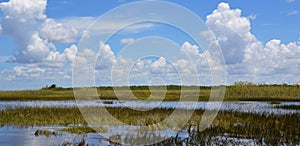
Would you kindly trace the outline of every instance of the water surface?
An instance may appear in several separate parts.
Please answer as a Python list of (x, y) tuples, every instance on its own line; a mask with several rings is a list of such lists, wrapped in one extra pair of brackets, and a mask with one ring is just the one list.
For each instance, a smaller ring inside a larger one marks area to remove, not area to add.
[(156, 108), (175, 109), (173, 108), (194, 109), (205, 109), (214, 110), (218, 109), (218, 105), (220, 105), (220, 111), (231, 111), (247, 113), (256, 113), (260, 114), (264, 113), (271, 114), (291, 114), (295, 113), (299, 114), (300, 110), (294, 110), (288, 109), (276, 108), (276, 106), (281, 105), (296, 105), (300, 106), (300, 102), (282, 102), (279, 104), (272, 104), (269, 102), (245, 101), (227, 102), (216, 102), (218, 101), (208, 103), (206, 102), (188, 102), (188, 101), (177, 103), (179, 102), (168, 102), (146, 101), (148, 102), (142, 101), (128, 101), (106, 100), (89, 100), (83, 101), (66, 100), (62, 101), (0, 101), (0, 110), (4, 110), (8, 107), (55, 107), (59, 108), (72, 107), (87, 107), (85, 106), (94, 107), (128, 107), (134, 109), (144, 109), (146, 110)]

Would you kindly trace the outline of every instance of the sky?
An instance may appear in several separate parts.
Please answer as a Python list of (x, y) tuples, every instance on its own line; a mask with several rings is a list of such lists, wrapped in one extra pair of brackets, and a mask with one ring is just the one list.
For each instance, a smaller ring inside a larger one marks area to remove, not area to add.
[[(47, 85), (55, 84), (65, 87), (71, 87), (75, 84), (79, 86), (90, 86), (94, 84), (98, 86), (117, 85), (181, 84), (194, 85), (232, 84), (239, 81), (247, 81), (259, 84), (300, 84), (300, 0), (219, 0), (208, 1), (200, 0), (191, 0), (187, 1), (171, 0), (163, 2), (175, 3), (177, 8), (182, 7), (183, 11), (172, 9), (165, 9), (150, 6), (130, 7), (122, 12), (122, 8), (139, 1), (119, 0), (92, 0), (86, 1), (74, 0), (0, 0), (0, 90), (17, 90), (38, 89)], [(139, 20), (143, 20), (147, 18), (159, 19), (161, 22), (152, 22), (148, 21), (136, 23), (128, 23)], [(163, 23), (168, 20), (172, 21), (187, 30)], [(189, 34), (189, 30), (197, 32), (196, 39)], [(184, 12), (196, 14), (186, 18)], [(99, 39), (111, 36), (107, 40)], [(204, 39), (198, 43), (197, 39)], [(194, 21), (188, 21), (191, 17)]]

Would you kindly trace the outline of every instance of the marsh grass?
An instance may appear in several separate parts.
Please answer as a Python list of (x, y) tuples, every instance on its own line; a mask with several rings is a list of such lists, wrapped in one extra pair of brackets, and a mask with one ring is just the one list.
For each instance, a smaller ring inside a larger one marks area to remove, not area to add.
[[(285, 115), (255, 114), (248, 113), (230, 112), (220, 112), (214, 121), (208, 128), (203, 131), (198, 130), (199, 125), (198, 121), (194, 119), (194, 123), (189, 123), (196, 128), (191, 128), (191, 126), (186, 127), (190, 137), (185, 139), (180, 139), (178, 136), (170, 138), (162, 142), (154, 145), (221, 145), (241, 145), (242, 143), (238, 141), (233, 140), (230, 138), (239, 139), (245, 139), (254, 140), (255, 145), (300, 145), (300, 115), (298, 114)], [(215, 137), (223, 137), (223, 139), (219, 139)], [(193, 118), (198, 114), (196, 111)]]
[(272, 144), (272, 142), (282, 142), (286, 141), (291, 142), (300, 142), (300, 125), (298, 124), (300, 121), (300, 115), (298, 114), (284, 115), (262, 114), (241, 113), (235, 112), (220, 112), (215, 121), (211, 127), (212, 128), (220, 134), (223, 133), (227, 133), (233, 135), (233, 136), (240, 135), (244, 137), (249, 138), (259, 139), (259, 140), (263, 139), (267, 142)]
[(16, 108), (9, 108), (0, 112), (0, 124), (3, 125), (15, 125), (19, 126), (28, 125), (60, 125), (77, 124), (81, 123), (82, 124), (86, 124), (86, 122), (82, 116), (78, 108), (49, 108), (43, 107), (45, 108), (23, 107), (20, 107)]
[(109, 113), (117, 119), (122, 122), (129, 125), (138, 126), (146, 126), (155, 124), (162, 121), (170, 115), (175, 110), (171, 109), (154, 109), (147, 111), (141, 111), (135, 110), (128, 108), (106, 108)]
[[(296, 144), (300, 142), (300, 115), (298, 114), (281, 115), (265, 114), (244, 113), (225, 111), (221, 111), (210, 126), (204, 131), (200, 131), (195, 128), (191, 129), (191, 127), (199, 127), (199, 121), (203, 115), (203, 110), (196, 110), (193, 115), (189, 123), (187, 123), (184, 129), (187, 129), (190, 133), (190, 141), (185, 141), (190, 145), (203, 143), (205, 139), (207, 143), (207, 137), (212, 137), (225, 135), (234, 137), (243, 138), (254, 139), (258, 142), (264, 141), (265, 143), (273, 145), (279, 145), (285, 143)], [(93, 130), (86, 126), (87, 124), (77, 108), (17, 108), (15, 109), (9, 109), (4, 111), (0, 111), (0, 124), (3, 125), (59, 125), (80, 124), (86, 125), (81, 127), (73, 127), (63, 130), (74, 133), (83, 133), (90, 132)], [(162, 109), (152, 110), (148, 112), (135, 112), (130, 109), (118, 108), (107, 108), (108, 111), (117, 119), (130, 125), (134, 125), (139, 126), (144, 125), (151, 125), (159, 122), (168, 117), (173, 110), (171, 109)], [(180, 120), (181, 115), (179, 115), (173, 120)], [(105, 117), (100, 117), (104, 120), (111, 121)], [(112, 126), (115, 123), (111, 123)]]
[[(161, 92), (167, 89), (165, 97), (158, 97), (154, 97), (150, 100), (161, 100), (161, 98), (165, 101), (177, 101), (181, 98), (181, 89), (185, 91), (185, 95), (182, 95), (182, 100), (191, 100), (191, 98), (195, 93), (195, 89), (199, 90), (199, 101), (208, 101), (209, 99), (212, 87), (204, 87), (206, 86), (194, 87), (194, 86), (182, 88), (179, 86), (173, 86), (171, 85), (166, 88), (162, 86), (155, 86), (151, 87), (152, 93), (150, 92), (149, 87), (145, 86), (131, 86), (129, 91), (127, 87), (97, 87), (99, 97), (91, 97), (91, 99), (103, 99), (116, 100), (118, 99), (115, 94), (114, 89), (118, 90), (124, 99), (128, 100), (132, 100), (132, 94), (137, 97), (137, 99), (143, 100), (148, 99), (150, 95), (155, 94), (155, 92)], [(255, 85), (255, 84), (239, 82), (234, 85), (226, 86), (226, 92), (224, 100), (227, 101), (300, 101), (300, 89), (299, 85)], [(73, 90), (70, 88), (56, 88), (52, 89), (31, 90), (17, 91), (0, 91), (0, 100), (75, 100)]]
[(255, 85), (255, 84), (239, 82), (234, 85), (226, 87), (226, 92), (225, 99), (228, 100), (258, 101), (300, 101), (300, 89), (299, 85), (284, 85), (286, 84), (280, 85)]
[(13, 100), (74, 100), (73, 90), (58, 90), (60, 91), (52, 90), (26, 90), (22, 91), (0, 91), (0, 100), (10, 101)]
[[(96, 133), (96, 132), (93, 128), (86, 126), (71, 126), (73, 127), (68, 127), (61, 129), (58, 130), (60, 131), (67, 132), (77, 134), (81, 134), (92, 133)], [(103, 128), (103, 132), (107, 131), (108, 130)]]

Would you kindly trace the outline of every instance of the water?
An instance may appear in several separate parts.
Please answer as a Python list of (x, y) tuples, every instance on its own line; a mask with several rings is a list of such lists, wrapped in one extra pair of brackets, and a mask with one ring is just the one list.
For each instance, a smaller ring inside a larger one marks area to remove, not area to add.
[[(246, 101), (230, 102), (216, 102), (218, 101), (208, 103), (206, 102), (188, 102), (188, 101), (177, 103), (179, 102), (163, 102), (149, 101), (145, 102), (141, 101), (127, 101), (93, 100), (83, 101), (66, 100), (62, 101), (0, 101), (0, 110), (4, 110), (8, 107), (55, 107), (61, 108), (70, 107), (83, 107), (87, 106), (92, 107), (127, 107), (140, 110), (142, 109), (147, 110), (155, 108), (164, 108), (168, 109), (169, 108), (198, 109), (203, 109), (216, 110), (220, 104), (220, 111), (233, 111), (247, 113), (256, 113), (260, 114), (264, 113), (269, 114), (287, 114), (300, 113), (300, 110), (291, 110), (287, 109), (275, 108), (279, 104), (272, 104), (269, 102)], [(300, 105), (300, 102), (281, 102), (280, 105)], [(109, 101), (109, 102), (113, 104), (105, 104)]]
[[(98, 145), (105, 145), (109, 144), (108, 140), (96, 133), (89, 133), (84, 135), (80, 135), (72, 134), (65, 132), (60, 132), (56, 130), (64, 128), (64, 126), (35, 126), (31, 127), (31, 126), (26, 127), (4, 126), (0, 128), (0, 145), (13, 146), (23, 145), (24, 146), (56, 146), (68, 143), (74, 145), (75, 145), (81, 142), (84, 137), (85, 141), (85, 144)], [(60, 134), (56, 136), (52, 135), (48, 135), (50, 136), (43, 135), (35, 136), (34, 134), (36, 130), (44, 130), (55, 131)]]
[[(11, 146), (21, 145), (24, 146), (57, 146), (65, 144), (76, 145), (83, 142), (84, 139), (84, 145), (110, 145), (114, 144), (107, 139), (100, 135), (96, 133), (80, 134), (81, 135), (72, 134), (65, 132), (59, 132), (58, 130), (59, 136), (52, 136), (54, 135), (47, 136), (43, 135), (35, 136), (34, 134), (36, 130), (44, 130), (55, 131), (59, 129), (64, 128), (64, 126), (52, 126), (50, 127), (46, 126), (22, 127), (8, 126), (4, 126), (0, 128), (0, 145)], [(243, 144), (255, 143), (255, 140), (243, 138), (232, 138), (225, 136), (217, 136), (212, 138), (217, 140), (215, 141), (220, 141), (226, 139), (226, 140), (230, 139), (232, 143), (240, 144), (245, 145)], [(189, 137), (187, 131), (182, 131), (177, 134), (179, 139), (183, 140)], [(125, 129), (130, 127), (123, 127), (120, 129), (118, 129), (121, 133)], [(122, 139), (122, 143), (127, 140), (123, 135)], [(110, 127), (114, 130), (121, 127)], [(174, 134), (173, 139), (176, 133), (172, 132)], [(135, 142), (139, 139), (134, 139)]]

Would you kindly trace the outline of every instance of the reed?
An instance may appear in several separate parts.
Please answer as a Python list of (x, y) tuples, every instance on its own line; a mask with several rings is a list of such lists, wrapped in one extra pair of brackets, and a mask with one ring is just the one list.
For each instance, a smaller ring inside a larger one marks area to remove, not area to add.
[[(184, 129), (190, 132), (190, 138), (185, 141), (188, 145), (201, 144), (205, 141), (205, 144), (215, 141), (217, 136), (253, 139), (259, 144), (265, 143), (269, 145), (274, 145), (289, 144), (294, 145), (300, 143), (300, 114), (279, 115), (267, 114), (242, 113), (230, 111), (221, 111), (210, 126), (206, 130), (202, 131), (197, 130), (201, 118), (204, 110), (196, 110), (194, 113), (189, 123), (186, 124)], [(77, 108), (17, 108), (15, 109), (8, 109), (4, 111), (0, 111), (0, 124), (3, 125), (59, 125), (80, 124), (87, 125), (87, 124)], [(150, 126), (159, 122), (169, 117), (169, 115), (174, 111), (171, 109), (156, 109), (145, 112), (139, 112), (124, 108), (107, 108), (108, 111), (118, 120), (130, 125), (143, 126)], [(91, 129), (87, 127), (73, 127), (75, 128), (66, 129), (64, 130), (76, 133), (83, 133), (90, 132)], [(102, 123), (111, 122), (111, 119), (104, 117), (100, 117)], [(177, 115), (174, 119), (175, 123), (181, 120), (181, 115)], [(172, 140), (167, 140), (165, 144), (179, 140), (175, 138)], [(117, 124), (115, 123), (110, 123), (110, 125)], [(161, 125), (165, 127), (169, 125)], [(192, 129), (191, 127), (197, 127)]]
[(300, 90), (299, 85), (284, 85), (286, 84), (278, 85), (255, 85), (255, 84), (239, 82), (234, 85), (230, 86), (227, 86), (226, 91), (225, 99), (232, 100), (237, 99), (235, 100), (252, 101), (300, 101)]
[(62, 125), (77, 124), (81, 123), (82, 124), (87, 124), (83, 117), (82, 116), (78, 108), (45, 108), (47, 107), (42, 108), (26, 107), (27, 108), (20, 107), (18, 108), (9, 108), (0, 112), (0, 124), (3, 125), (15, 125), (19, 126), (30, 125)]

